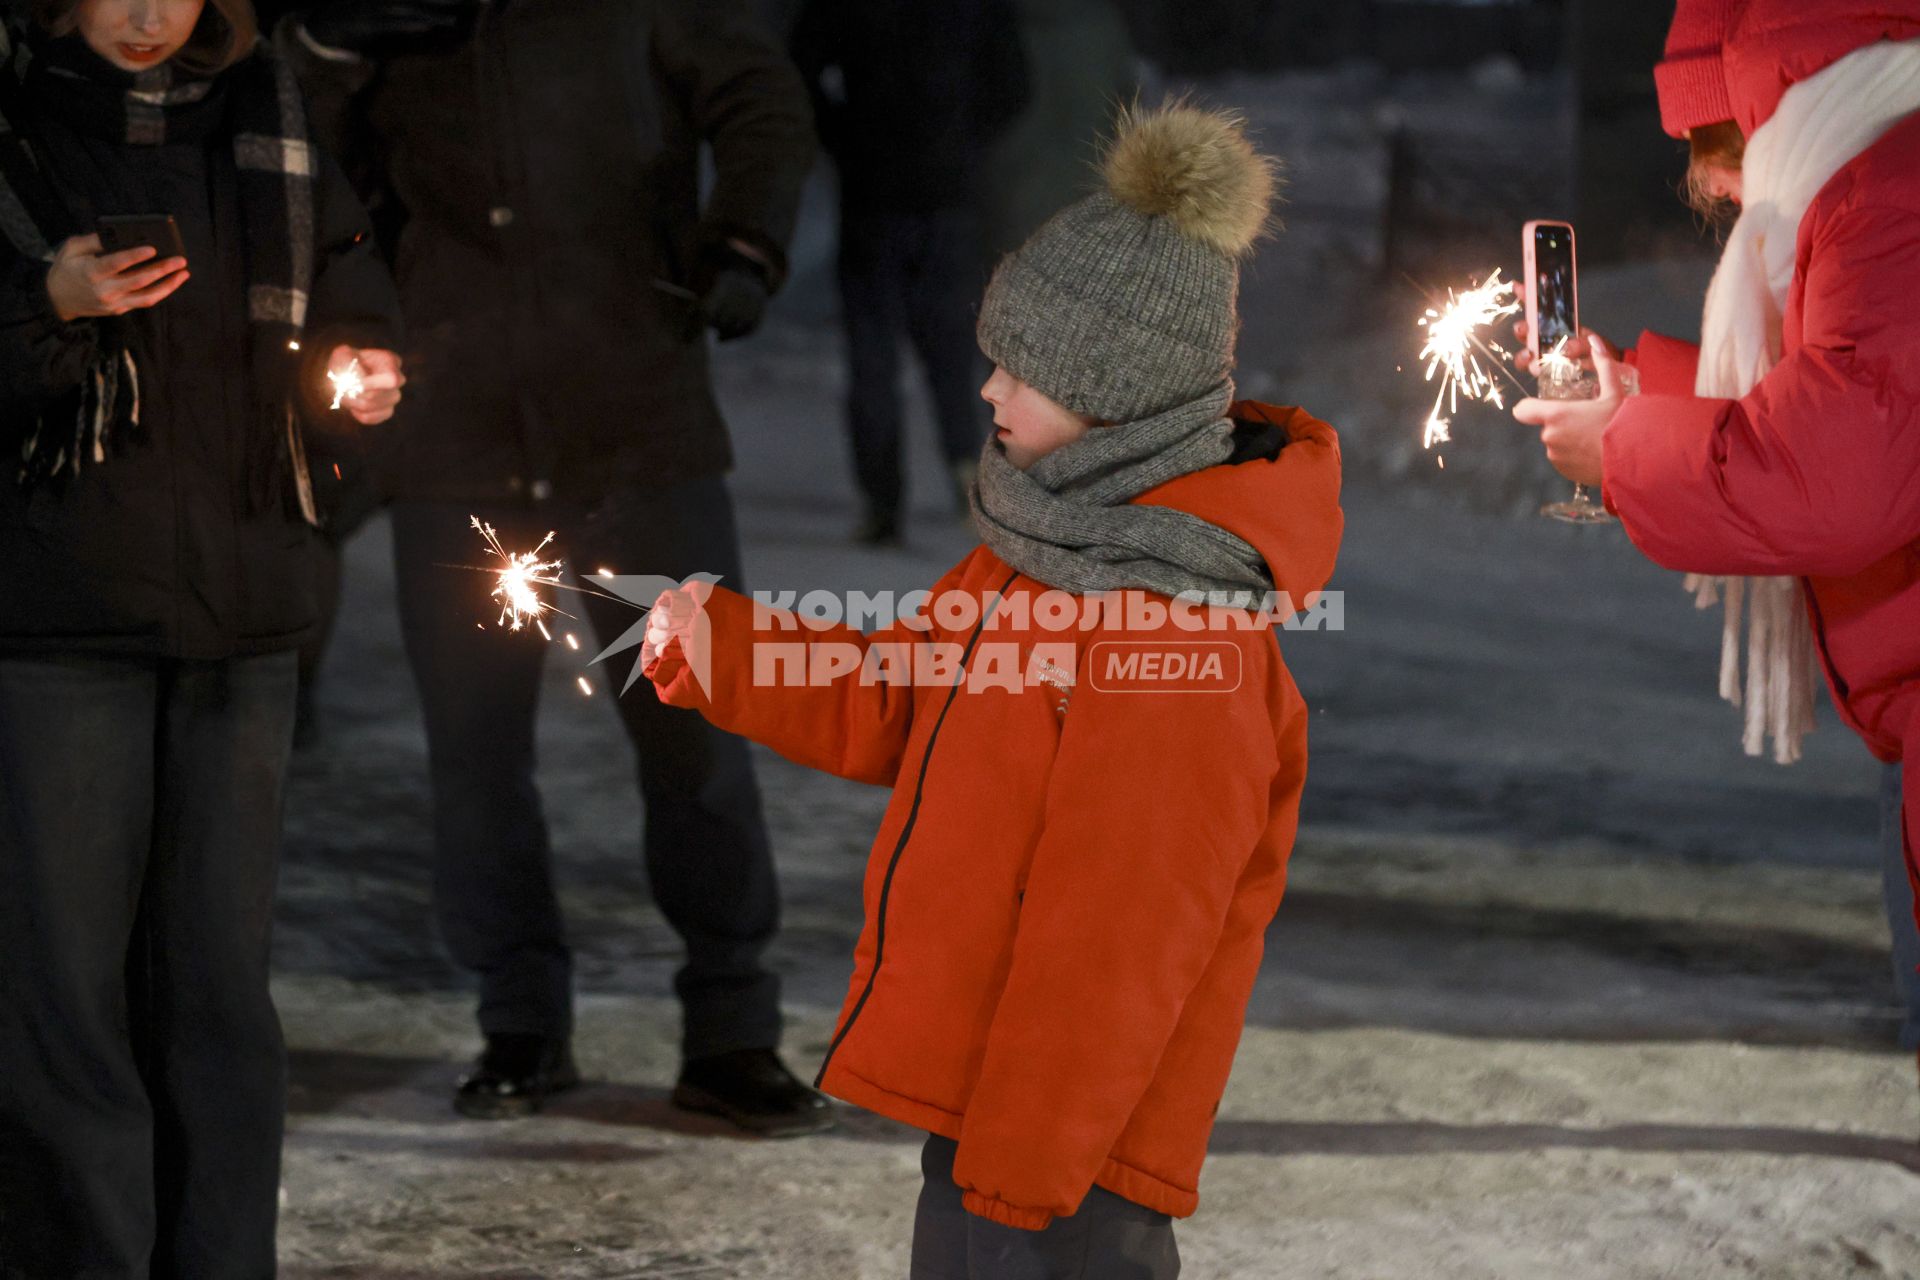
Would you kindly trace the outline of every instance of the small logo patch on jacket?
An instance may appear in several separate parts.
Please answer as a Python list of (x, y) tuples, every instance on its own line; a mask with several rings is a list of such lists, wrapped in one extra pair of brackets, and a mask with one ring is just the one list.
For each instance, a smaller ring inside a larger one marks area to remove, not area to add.
[(1036, 649), (1029, 675), (1029, 684), (1044, 686), (1052, 692), (1054, 708), (1060, 714), (1066, 713), (1076, 683), (1073, 670)]

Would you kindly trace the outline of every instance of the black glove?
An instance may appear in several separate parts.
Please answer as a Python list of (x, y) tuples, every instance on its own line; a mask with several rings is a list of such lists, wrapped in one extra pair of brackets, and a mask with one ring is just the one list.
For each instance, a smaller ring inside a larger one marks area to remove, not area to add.
[(720, 340), (727, 341), (743, 337), (757, 329), (763, 320), (770, 296), (770, 290), (763, 271), (744, 263), (723, 266), (715, 272), (697, 307), (700, 320), (715, 331)]
[(318, 44), (372, 58), (445, 51), (467, 40), (482, 0), (318, 0), (300, 20), (306, 32)]

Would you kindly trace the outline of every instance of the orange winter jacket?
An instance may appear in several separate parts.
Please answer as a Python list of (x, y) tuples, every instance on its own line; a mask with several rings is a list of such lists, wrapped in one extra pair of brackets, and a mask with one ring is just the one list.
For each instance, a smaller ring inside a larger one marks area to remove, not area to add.
[[(706, 604), (712, 659), (703, 684), (677, 641), (647, 669), (661, 697), (809, 766), (894, 789), (864, 877), (865, 916), (848, 995), (818, 1081), (832, 1095), (959, 1142), (954, 1176), (972, 1213), (1029, 1230), (1075, 1211), (1092, 1184), (1155, 1210), (1182, 1217), (1195, 1211), (1200, 1170), (1293, 844), (1307, 760), (1307, 713), (1267, 619), (1219, 609), (1203, 633), (1107, 607), (1092, 630), (1060, 630), (1035, 603), (1046, 590), (981, 546), (943, 577), (921, 617), (874, 633), (814, 625), (721, 589)], [(1279, 428), (1278, 456), (1216, 466), (1166, 483), (1135, 500), (1186, 510), (1237, 534), (1263, 552), (1278, 589), (1303, 609), (1331, 576), (1341, 536), (1339, 449), (1333, 429), (1298, 410), (1238, 403), (1234, 417)], [(891, 683), (864, 675), (943, 647), (956, 676), (942, 684)], [(1218, 657), (1217, 679), (1192, 680), (1198, 662), (1151, 658), (1155, 652)], [(808, 684), (782, 678), (798, 643), (815, 657)], [(1139, 615), (1167, 597), (1121, 592)], [(950, 608), (942, 593), (960, 593), (980, 608)]]

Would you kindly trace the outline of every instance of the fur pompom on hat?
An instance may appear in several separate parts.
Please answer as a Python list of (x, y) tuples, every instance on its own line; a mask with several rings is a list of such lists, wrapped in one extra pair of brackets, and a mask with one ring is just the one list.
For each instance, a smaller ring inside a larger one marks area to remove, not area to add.
[(1070, 410), (1112, 422), (1136, 421), (1198, 398), (1227, 382), (1233, 368), (1239, 264), (1270, 226), (1279, 173), (1279, 162), (1256, 151), (1235, 114), (1174, 102), (1156, 110), (1125, 110), (1101, 159), (1102, 189), (1058, 213), (994, 271), (976, 327), (980, 344), (989, 359)]
[(1152, 113), (1133, 108), (1121, 115), (1115, 138), (1105, 152), (1101, 168), (1109, 192), (1122, 204), (1145, 217), (1166, 216), (1179, 232), (1229, 257), (1243, 257), (1267, 230), (1277, 182), (1278, 162), (1259, 154), (1246, 137), (1239, 117), (1179, 103)]

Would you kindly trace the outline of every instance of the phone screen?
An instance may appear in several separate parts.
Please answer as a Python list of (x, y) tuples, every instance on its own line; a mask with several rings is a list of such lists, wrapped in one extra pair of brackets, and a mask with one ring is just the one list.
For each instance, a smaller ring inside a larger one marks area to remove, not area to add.
[(1559, 342), (1576, 334), (1578, 326), (1576, 303), (1574, 246), (1571, 228), (1565, 224), (1547, 223), (1534, 229), (1534, 253), (1535, 275), (1531, 285), (1536, 301), (1539, 350), (1544, 353), (1553, 349)]

